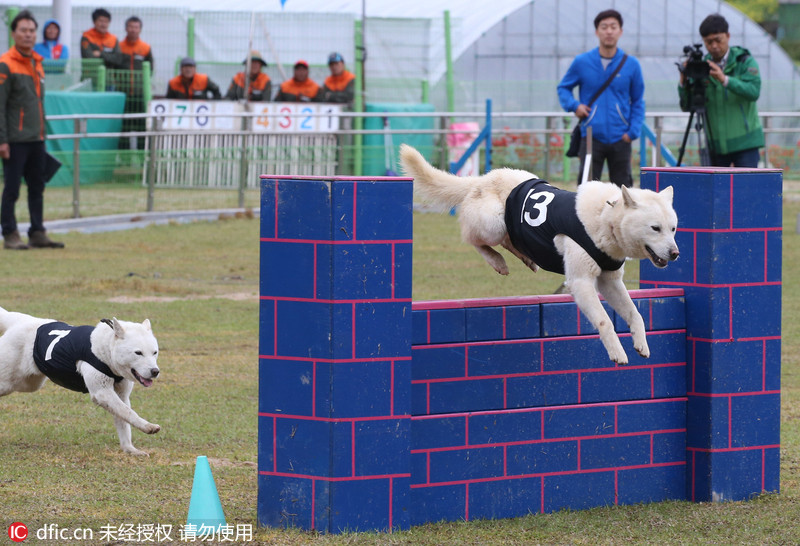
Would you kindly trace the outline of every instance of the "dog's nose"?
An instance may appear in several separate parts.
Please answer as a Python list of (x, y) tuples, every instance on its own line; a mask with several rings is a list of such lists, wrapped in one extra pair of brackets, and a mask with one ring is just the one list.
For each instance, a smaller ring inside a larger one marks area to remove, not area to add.
[(677, 260), (680, 254), (678, 250), (677, 249), (670, 252), (670, 260), (673, 261)]
[(160, 371), (158, 368), (154, 368), (152, 369), (151, 370), (151, 378), (155, 378), (159, 375)]

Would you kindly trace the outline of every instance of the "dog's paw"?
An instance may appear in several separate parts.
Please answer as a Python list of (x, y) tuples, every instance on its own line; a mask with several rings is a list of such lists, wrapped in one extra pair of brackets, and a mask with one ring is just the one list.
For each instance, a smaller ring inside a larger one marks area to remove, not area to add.
[(645, 343), (643, 347), (639, 347), (635, 346), (634, 347), (638, 354), (644, 358), (649, 358), (650, 354), (649, 348), (647, 344)]
[(503, 265), (498, 265), (494, 266), (494, 268), (500, 275), (504, 275), (505, 276), (509, 275), (509, 271), (507, 265), (505, 264), (501, 264)]
[(132, 446), (131, 447), (124, 449), (125, 453), (135, 456), (140, 457), (149, 457), (149, 453), (137, 449)]
[(144, 432), (148, 434), (154, 434), (158, 433), (161, 429), (160, 425), (149, 423), (141, 430)]
[(619, 351), (609, 352), (609, 358), (614, 362), (619, 365), (628, 365), (628, 359), (627, 355), (624, 351)]

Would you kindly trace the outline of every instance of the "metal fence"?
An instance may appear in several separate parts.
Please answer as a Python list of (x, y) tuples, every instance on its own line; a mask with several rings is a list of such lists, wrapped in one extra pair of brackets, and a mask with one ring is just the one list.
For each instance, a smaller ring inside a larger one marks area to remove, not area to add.
[[(381, 175), (401, 171), (397, 162), (397, 147), (405, 141), (421, 149), (436, 166), (445, 169), (461, 155), (486, 121), (486, 113), (446, 112), (339, 113), (338, 130), (291, 135), (252, 130), (262, 112), (226, 113), (238, 130), (178, 130), (165, 128), (171, 115), (131, 114), (88, 114), (48, 116), (48, 120), (72, 120), (73, 132), (49, 135), (48, 139), (73, 141), (72, 151), (56, 153), (70, 176), (51, 186), (71, 191), (72, 217), (96, 215), (107, 211), (101, 200), (90, 197), (96, 187), (98, 195), (111, 189), (124, 190), (131, 197), (126, 212), (163, 210), (167, 207), (190, 208), (215, 208), (221, 206), (257, 207), (259, 174), (300, 175)], [(572, 183), (577, 177), (578, 160), (563, 156), (575, 118), (562, 112), (493, 112), (489, 119), (491, 126), (492, 168), (501, 166), (525, 169), (554, 182)], [(649, 129), (634, 147), (634, 173), (642, 166), (665, 165), (671, 156), (677, 157), (689, 114), (677, 112), (654, 112), (647, 115), (646, 124)], [(761, 114), (768, 143), (762, 151), (762, 165), (784, 169), (787, 179), (800, 171), (798, 140), (800, 136), (800, 112), (767, 112)], [(123, 133), (89, 133), (86, 128), (93, 118), (147, 119), (149, 130)], [(91, 139), (117, 139), (122, 136), (143, 138), (145, 150), (122, 149), (99, 151), (82, 149), (81, 143)], [(697, 139), (691, 130), (683, 165), (698, 165)], [(487, 165), (482, 147), (472, 165), (472, 174), (483, 172)], [(355, 129), (371, 118), (388, 120), (381, 129)], [(419, 127), (399, 129), (400, 121), (425, 120)], [(530, 129), (511, 129), (521, 118)], [(286, 118), (299, 118), (308, 114), (291, 113)]]

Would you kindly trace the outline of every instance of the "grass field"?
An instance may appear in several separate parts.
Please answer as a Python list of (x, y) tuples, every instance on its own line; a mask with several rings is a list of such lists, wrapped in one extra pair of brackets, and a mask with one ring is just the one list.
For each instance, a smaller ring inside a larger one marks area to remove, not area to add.
[[(135, 388), (132, 407), (144, 417), (162, 426), (162, 432), (151, 437), (134, 430), (134, 445), (152, 455), (141, 460), (121, 453), (110, 416), (83, 396), (49, 384), (35, 394), (14, 394), (0, 399), (0, 544), (11, 544), (4, 533), (11, 522), (20, 521), (35, 530), (51, 523), (67, 529), (90, 528), (97, 534), (103, 526), (150, 524), (180, 526), (186, 520), (196, 456), (208, 455), (229, 524), (255, 524), (256, 506), (258, 315), (258, 221), (239, 219), (220, 222), (159, 226), (125, 232), (59, 235), (68, 246), (62, 251), (0, 252), (0, 306), (82, 325), (112, 316), (127, 320), (150, 318), (160, 344), (161, 375), (151, 389)], [(326, 536), (293, 530), (257, 529), (254, 542), (270, 544), (800, 544), (800, 390), (800, 294), (796, 264), (800, 256), (800, 238), (794, 229), (800, 203), (787, 194), (784, 210), (783, 364), (781, 492), (744, 503), (702, 504), (675, 502), (529, 516), (512, 520), (432, 524), (389, 535), (367, 533)], [(543, 273), (531, 274), (513, 260), (510, 278), (498, 277), (470, 247), (460, 244), (455, 219), (445, 215), (424, 214), (415, 216), (414, 300), (520, 294), (520, 279), (524, 279), (525, 294), (550, 293), (561, 283), (560, 277)], [(636, 288), (636, 264), (629, 264), (625, 282)]]

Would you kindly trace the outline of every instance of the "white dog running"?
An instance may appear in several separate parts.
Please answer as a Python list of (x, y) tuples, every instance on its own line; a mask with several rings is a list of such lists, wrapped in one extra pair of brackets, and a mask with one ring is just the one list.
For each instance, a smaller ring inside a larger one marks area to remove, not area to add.
[(104, 319), (95, 326), (73, 326), (50, 319), (45, 319), (0, 309), (0, 397), (15, 392), (33, 392), (41, 388), (47, 378), (56, 383), (69, 389), (90, 394), (92, 401), (112, 413), (122, 450), (134, 455), (147, 455), (133, 446), (131, 438), (131, 425), (148, 434), (158, 433), (160, 426), (143, 419), (131, 409), (129, 397), (135, 382), (149, 388), (160, 371), (157, 364), (158, 345), (148, 320), (138, 323)]
[(492, 247), (502, 245), (535, 272), (539, 267), (566, 275), (565, 284), (578, 306), (597, 330), (610, 359), (619, 364), (628, 364), (628, 358), (597, 295), (598, 290), (612, 307), (629, 325), (635, 350), (646, 359), (650, 354), (643, 321), (623, 283), (623, 267), (625, 258), (648, 259), (660, 269), (680, 256), (674, 237), (678, 219), (672, 207), (672, 186), (657, 193), (649, 190), (631, 189), (601, 182), (588, 182), (579, 186), (577, 194), (555, 188), (526, 171), (505, 168), (497, 169), (478, 177), (459, 177), (434, 168), (412, 147), (403, 145), (399, 151), (404, 172), (414, 178), (416, 191), (421, 197), (447, 208), (457, 207), (463, 240), (473, 246), (499, 274), (508, 275), (508, 268), (503, 256)]

